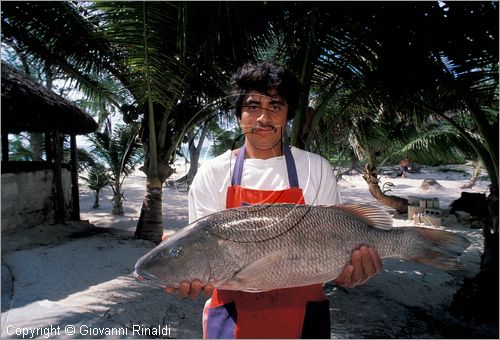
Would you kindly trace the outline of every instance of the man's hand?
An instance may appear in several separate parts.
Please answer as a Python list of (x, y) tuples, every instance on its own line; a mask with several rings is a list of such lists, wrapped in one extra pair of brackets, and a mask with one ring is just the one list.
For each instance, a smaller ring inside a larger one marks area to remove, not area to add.
[(194, 280), (194, 281), (190, 283), (186, 281), (181, 283), (178, 288), (169, 287), (165, 288), (165, 291), (170, 294), (177, 292), (180, 297), (190, 297), (195, 300), (200, 294), (203, 291), (206, 296), (210, 296), (215, 288), (210, 284), (203, 285), (203, 283), (198, 280)]
[(338, 285), (343, 287), (352, 288), (358, 285), (363, 284), (382, 269), (382, 262), (377, 252), (372, 247), (362, 246), (353, 252), (350, 265), (346, 266), (344, 270), (338, 278), (334, 282)]

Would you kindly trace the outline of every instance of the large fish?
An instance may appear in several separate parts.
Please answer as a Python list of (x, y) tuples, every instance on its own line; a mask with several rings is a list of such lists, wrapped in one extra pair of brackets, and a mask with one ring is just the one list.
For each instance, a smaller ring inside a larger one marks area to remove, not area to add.
[(465, 237), (451, 232), (421, 227), (392, 227), (392, 218), (384, 210), (372, 206), (347, 204), (331, 206), (317, 206), (282, 204), (248, 206), (224, 210), (201, 218), (172, 235), (137, 261), (134, 275), (140, 280), (164, 287), (178, 287), (179, 283), (196, 279), (220, 289), (249, 291), (254, 292), (328, 282), (337, 278), (351, 259), (352, 251), (363, 245), (374, 246), (381, 258), (398, 258), (422, 263), (445, 270), (457, 267), (458, 257), (470, 243)]

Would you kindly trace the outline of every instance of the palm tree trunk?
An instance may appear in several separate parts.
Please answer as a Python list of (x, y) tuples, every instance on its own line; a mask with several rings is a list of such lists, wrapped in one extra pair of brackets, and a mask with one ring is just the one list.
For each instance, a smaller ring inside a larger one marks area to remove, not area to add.
[(58, 130), (52, 130), (52, 137), (54, 149), (54, 159), (53, 168), (55, 188), (56, 195), (55, 196), (55, 224), (65, 224), (66, 222), (65, 203), (62, 180), (62, 169), (61, 165), (62, 161), (62, 141)]
[(99, 208), (100, 204), (99, 206), (99, 198), (100, 190), (95, 190), (94, 192), (95, 198), (94, 203), (92, 207), (94, 209), (95, 209)]
[(140, 216), (136, 230), (135, 235), (138, 238), (150, 240), (159, 243), (161, 239), (163, 232), (162, 203), (162, 184), (159, 173), (158, 164), (157, 140), (156, 135), (154, 110), (151, 89), (151, 77), (149, 65), (149, 57), (146, 19), (147, 5), (144, 1), (143, 6), (144, 47), (146, 79), (148, 106), (149, 147), (149, 162), (147, 176), (146, 192), (142, 207)]
[(136, 230), (135, 236), (142, 239), (150, 240), (157, 243), (161, 242), (161, 240), (163, 233), (162, 206), (162, 190), (163, 189), (151, 186), (147, 186), (145, 196), (141, 210), (140, 216)]
[(484, 139), (485, 146), (488, 151), (489, 157), (489, 161), (485, 163), (493, 167), (493, 171), (488, 171), (490, 175), (490, 179), (493, 185), (498, 185), (499, 160), (498, 157), (499, 150), (498, 143), (498, 119), (496, 123), (490, 125), (485, 113), (477, 103), (466, 94), (465, 99), (468, 108), (475, 122), (480, 133)]
[(189, 149), (190, 167), (187, 174), (176, 180), (175, 179), (175, 183), (182, 183), (186, 182), (189, 186), (192, 182), (192, 181), (198, 170), (199, 158), (201, 151), (203, 145), (207, 134), (209, 125), (205, 124), (203, 128), (198, 141), (198, 145), (195, 145), (194, 140), (194, 134), (193, 130), (190, 130), (188, 136), (190, 141), (189, 144)]
[(484, 252), (481, 258), (481, 270), (490, 270), (495, 269), (498, 278), (499, 260), (499, 211), (498, 207), (499, 203), (499, 192), (498, 185), (491, 184), (490, 187), (490, 193), (485, 203), (486, 211), (481, 218), (483, 227), (484, 245)]
[[(317, 43), (315, 37), (316, 23), (314, 14), (311, 18), (310, 27), (309, 25), (306, 40), (298, 54), (298, 60), (302, 60), (301, 70), (299, 78), (303, 87), (303, 93), (300, 98), (298, 106), (293, 122), (290, 140), (290, 144), (301, 148), (305, 148), (306, 136), (304, 133), (304, 127), (307, 117), (306, 117), (309, 104), (309, 96), (311, 85), (311, 81), (316, 62), (317, 54)], [(314, 114), (314, 112), (310, 112), (310, 114)], [(308, 118), (312, 121), (312, 117)]]
[(470, 189), (475, 186), (478, 181), (479, 181), (481, 172), (481, 166), (479, 161), (473, 161), (473, 169), (471, 177), (468, 183), (465, 184), (460, 187), (462, 189)]
[(462, 285), (452, 298), (451, 310), (461, 316), (476, 320), (476, 322), (490, 322), (495, 323), (498, 330), (499, 313), (498, 308), (499, 264), (499, 236), (498, 232), (499, 228), (498, 203), (499, 198), (498, 191), (498, 186), (491, 185), (490, 188), (490, 195), (479, 206), (483, 209), (479, 213), (473, 215), (480, 217), (481, 221), (484, 239), (484, 251), (481, 258), (480, 270), (475, 277), (465, 279)]
[(400, 197), (387, 195), (383, 193), (379, 185), (379, 181), (377, 177), (377, 171), (375, 167), (371, 167), (367, 164), (364, 172), (363, 177), (368, 184), (370, 193), (380, 202), (385, 205), (395, 209), (399, 213), (407, 213), (408, 207), (408, 200)]
[(116, 188), (114, 189), (113, 206), (112, 213), (115, 215), (123, 215), (124, 213), (123, 209), (123, 205), (121, 189), (120, 188)]

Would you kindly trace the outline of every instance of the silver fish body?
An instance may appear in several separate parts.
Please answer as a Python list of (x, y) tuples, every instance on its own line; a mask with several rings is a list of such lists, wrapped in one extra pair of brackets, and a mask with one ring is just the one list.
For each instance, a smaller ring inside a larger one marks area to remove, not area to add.
[(315, 206), (283, 204), (249, 206), (225, 210), (203, 217), (176, 233), (138, 260), (135, 269), (136, 278), (165, 287), (177, 287), (180, 282), (198, 280), (205, 283), (212, 283), (216, 288), (256, 292), (328, 282), (337, 278), (351, 259), (352, 251), (363, 245), (374, 246), (381, 258), (398, 258), (419, 262), (443, 269), (450, 269), (458, 266), (458, 257), (470, 243), (465, 237), (451, 232), (421, 227), (392, 227), (392, 218), (380, 208), (362, 205)]

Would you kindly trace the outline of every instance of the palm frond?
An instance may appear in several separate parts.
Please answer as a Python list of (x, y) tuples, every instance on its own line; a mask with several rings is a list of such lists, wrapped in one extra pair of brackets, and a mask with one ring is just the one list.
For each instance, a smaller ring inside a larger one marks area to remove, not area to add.
[(112, 102), (118, 101), (116, 95), (105, 88), (96, 80), (96, 74), (110, 74), (113, 70), (112, 65), (109, 61), (110, 51), (106, 42), (98, 39), (94, 36), (94, 29), (85, 20), (81, 20), (81, 15), (76, 7), (71, 2), (13, 2), (2, 5), (2, 41), (13, 46), (23, 55), (32, 57), (41, 64), (50, 66), (54, 74), (64, 74), (75, 81), (74, 85), (89, 96), (96, 98), (105, 98)]
[(414, 129), (413, 133), (408, 133), (405, 137), (397, 141), (393, 148), (391, 153), (381, 162), (382, 166), (388, 159), (398, 159), (408, 155), (412, 159), (425, 164), (436, 164), (454, 162), (461, 162), (467, 160), (477, 160), (477, 154), (474, 149), (454, 128), (449, 125), (444, 123), (427, 125), (425, 128)]
[[(139, 2), (122, 2), (118, 3), (96, 2), (91, 7), (94, 20), (100, 23), (99, 35), (106, 38), (115, 49), (120, 51), (125, 56), (122, 68), (126, 70), (122, 76), (128, 79), (127, 85), (140, 105), (146, 105), (148, 96), (152, 97), (153, 102), (161, 104), (168, 110), (182, 93), (184, 79), (183, 74), (188, 71), (185, 67), (181, 69), (177, 44), (177, 27), (178, 7), (172, 3), (160, 2), (150, 2), (146, 4)], [(149, 94), (146, 84), (149, 80), (151, 86)], [(145, 46), (147, 46), (147, 60), (145, 56)]]

